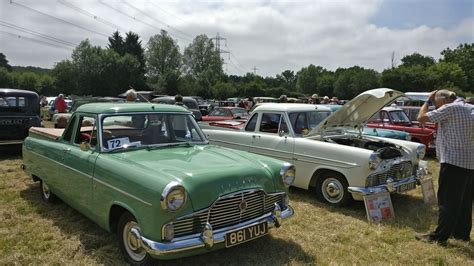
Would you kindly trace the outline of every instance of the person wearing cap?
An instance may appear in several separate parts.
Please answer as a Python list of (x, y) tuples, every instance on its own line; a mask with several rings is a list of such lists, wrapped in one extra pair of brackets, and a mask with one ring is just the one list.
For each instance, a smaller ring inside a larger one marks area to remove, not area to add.
[[(421, 108), (417, 120), (422, 124), (429, 122), (438, 123), (436, 142), (436, 151), (440, 164), (437, 196), (438, 200), (438, 225), (433, 232), (426, 234), (415, 233), (415, 238), (420, 241), (431, 243), (437, 243), (444, 246), (451, 237), (463, 241), (470, 241), (470, 234), (472, 226), (472, 191), (474, 175), (474, 106), (465, 103), (463, 99), (457, 98), (454, 92), (444, 89), (431, 92), (428, 100)], [(435, 105), (435, 110), (429, 112), (429, 105)]]
[(137, 98), (137, 94), (135, 90), (133, 89), (129, 89), (128, 91), (127, 89), (126, 96), (126, 101), (129, 102), (136, 102)]
[(474, 105), (474, 97), (467, 97), (466, 99), (466, 103), (473, 105)]
[(329, 104), (333, 104), (334, 105), (339, 104), (339, 101), (337, 97), (332, 97), (332, 99), (331, 99)]
[(328, 104), (329, 102), (329, 97), (328, 96), (324, 96), (321, 102), (321, 104)]
[(65, 100), (64, 99), (64, 95), (62, 94), (60, 94), (56, 97), (55, 102), (55, 110), (59, 113), (63, 113), (67, 112), (67, 104)]
[(279, 98), (279, 102), (282, 103), (287, 103), (288, 101), (287, 96), (285, 95), (281, 95)]
[(315, 104), (319, 104), (319, 98), (318, 94), (313, 94), (310, 99), (310, 103)]

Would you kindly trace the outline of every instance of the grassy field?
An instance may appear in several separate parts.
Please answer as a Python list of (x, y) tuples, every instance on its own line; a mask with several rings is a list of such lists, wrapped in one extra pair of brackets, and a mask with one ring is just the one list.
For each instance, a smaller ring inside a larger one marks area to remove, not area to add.
[[(198, 264), (316, 264), (433, 264), (474, 265), (474, 245), (450, 240), (447, 248), (415, 241), (413, 233), (429, 231), (436, 225), (437, 209), (423, 204), (420, 188), (405, 195), (394, 195), (392, 199), (396, 217), (392, 221), (382, 224), (368, 224), (363, 203), (358, 201), (346, 208), (331, 208), (317, 201), (311, 192), (298, 189), (290, 189), (291, 203), (297, 213), (278, 230), (273, 230), (268, 236), (230, 249), (226, 249), (199, 256), (172, 261), (162, 262), (169, 265)], [(19, 155), (6, 155), (2, 152), (0, 159), (0, 265), (11, 264), (124, 264), (114, 235), (101, 229), (95, 224), (65, 204), (48, 205), (41, 201), (38, 184), (34, 182), (20, 170), (21, 159)], [(429, 165), (437, 180), (438, 165), (431, 159)]]

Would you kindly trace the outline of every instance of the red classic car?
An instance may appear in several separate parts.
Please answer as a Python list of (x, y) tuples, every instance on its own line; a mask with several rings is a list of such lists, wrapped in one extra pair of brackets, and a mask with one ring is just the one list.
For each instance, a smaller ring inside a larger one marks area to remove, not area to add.
[(209, 115), (205, 116), (202, 117), (202, 121), (209, 121), (207, 122), (215, 121), (219, 121), (235, 119), (245, 119), (249, 116), (248, 115), (247, 111), (243, 108), (235, 107), (217, 107), (213, 109)]
[(385, 107), (374, 115), (371, 118), (367, 123), (367, 127), (374, 128), (379, 128), (396, 130), (403, 131), (410, 133), (412, 137), (411, 141), (422, 143), (427, 147), (427, 151), (435, 149), (436, 130), (430, 127), (425, 127), (418, 124), (413, 123), (402, 109), (397, 107)]

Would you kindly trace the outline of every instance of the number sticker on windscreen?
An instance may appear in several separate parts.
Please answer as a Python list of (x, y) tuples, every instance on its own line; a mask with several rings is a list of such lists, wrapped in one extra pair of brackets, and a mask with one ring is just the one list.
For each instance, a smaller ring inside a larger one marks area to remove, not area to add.
[(119, 138), (111, 139), (107, 141), (108, 149), (111, 150), (119, 148), (124, 145), (130, 143), (129, 138), (127, 137), (122, 137), (124, 138)]

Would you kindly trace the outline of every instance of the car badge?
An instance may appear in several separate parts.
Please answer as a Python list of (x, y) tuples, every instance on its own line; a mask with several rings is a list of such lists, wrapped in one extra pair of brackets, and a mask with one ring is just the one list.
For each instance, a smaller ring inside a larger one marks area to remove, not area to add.
[(247, 202), (244, 200), (243, 199), (239, 205), (240, 210), (243, 211), (247, 208)]

